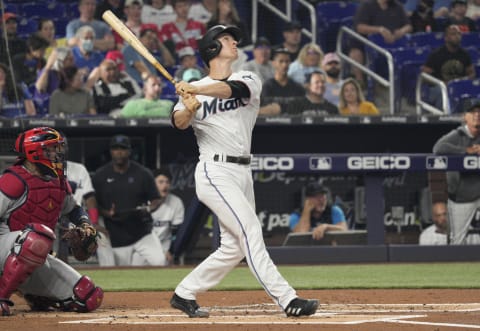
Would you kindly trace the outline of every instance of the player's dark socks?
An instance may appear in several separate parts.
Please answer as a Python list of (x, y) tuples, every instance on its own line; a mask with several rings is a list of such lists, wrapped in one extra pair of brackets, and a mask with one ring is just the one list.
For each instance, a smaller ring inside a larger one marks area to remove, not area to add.
[(319, 305), (319, 301), (317, 300), (309, 300), (298, 298), (296, 298), (291, 301), (285, 310), (286, 315), (290, 317), (308, 316), (314, 314), (316, 311)]
[(170, 303), (172, 307), (180, 310), (187, 314), (190, 318), (204, 318), (209, 317), (209, 313), (207, 311), (201, 310), (199, 306), (195, 300), (190, 300), (184, 299), (179, 296), (178, 296), (175, 292), (170, 301)]

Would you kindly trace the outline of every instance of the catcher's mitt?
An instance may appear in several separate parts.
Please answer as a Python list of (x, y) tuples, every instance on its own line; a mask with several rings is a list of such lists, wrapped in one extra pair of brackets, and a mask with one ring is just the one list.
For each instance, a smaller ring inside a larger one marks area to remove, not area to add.
[(80, 226), (74, 227), (66, 231), (66, 232), (62, 237), (62, 239), (68, 242), (71, 251), (73, 255), (77, 260), (82, 261), (86, 260), (95, 253), (98, 246), (96, 238), (97, 238), (97, 232), (95, 228), (91, 225), (87, 223), (83, 223)]

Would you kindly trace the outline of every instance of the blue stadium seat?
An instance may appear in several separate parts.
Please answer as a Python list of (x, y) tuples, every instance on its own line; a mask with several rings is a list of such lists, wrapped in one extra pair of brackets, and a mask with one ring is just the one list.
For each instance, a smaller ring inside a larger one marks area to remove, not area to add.
[(68, 18), (63, 17), (63, 18), (54, 19), (55, 29), (55, 37), (58, 38), (64, 38), (66, 35), (66, 28), (68, 24), (70, 21), (70, 19)]
[(472, 64), (475, 65), (479, 62), (480, 58), (480, 52), (478, 48), (478, 45), (474, 46), (471, 46), (466, 48), (466, 49), (469, 54), (471, 58)]
[(465, 99), (473, 97), (477, 97), (480, 93), (480, 79), (473, 79), (475, 80), (467, 79), (456, 79), (447, 83), (447, 89), (450, 105), (451, 112), (462, 112), (462, 106)]
[(62, 18), (66, 16), (66, 7), (64, 3), (49, 2), (48, 4), (44, 3), (40, 3), (27, 3), (22, 5), (22, 11), (23, 15), (29, 18), (52, 18), (50, 19), (58, 18)]
[(443, 45), (444, 43), (444, 34), (441, 32), (416, 32), (418, 33), (411, 34), (409, 37), (409, 42), (410, 46), (415, 47), (421, 47), (427, 45), (428, 45), (433, 49), (434, 49)]
[(399, 107), (401, 101), (401, 97), (405, 97), (410, 104), (412, 104), (415, 97), (415, 88), (421, 66), (426, 60), (431, 51), (429, 45), (424, 47), (412, 48), (402, 48), (390, 51), (394, 60), (395, 80), (395, 85), (397, 88), (395, 92), (395, 101)]
[(468, 33), (463, 33), (462, 36), (462, 47), (466, 48), (473, 47), (478, 47), (480, 44), (480, 36), (479, 32), (472, 32)]
[(80, 15), (78, 7), (78, 3), (77, 1), (75, 2), (67, 2), (66, 5), (68, 6), (67, 13), (68, 17), (73, 18), (71, 19), (78, 18)]
[(20, 37), (25, 38), (37, 31), (38, 27), (38, 22), (34, 19), (22, 18), (18, 23), (17, 28), (17, 32)]
[(336, 45), (337, 35), (340, 28), (345, 22), (342, 20), (347, 19), (353, 21), (353, 17), (358, 7), (358, 2), (334, 1), (330, 1), (328, 2), (321, 2), (316, 5), (317, 21), (317, 29), (319, 37), (319, 43), (322, 49), (325, 53), (335, 51)]
[(15, 13), (15, 14), (19, 15), (21, 14), (20, 7), (18, 4), (14, 3), (6, 3), (5, 6), (5, 12)]

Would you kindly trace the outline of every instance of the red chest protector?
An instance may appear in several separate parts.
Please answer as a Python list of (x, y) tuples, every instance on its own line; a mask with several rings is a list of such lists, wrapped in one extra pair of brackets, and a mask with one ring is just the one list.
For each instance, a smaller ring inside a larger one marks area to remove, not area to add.
[(23, 230), (28, 223), (38, 223), (43, 224), (54, 230), (60, 215), (63, 202), (67, 193), (66, 188), (61, 186), (59, 179), (53, 178), (50, 180), (44, 180), (36, 176), (32, 175), (21, 166), (13, 166), (5, 171), (10, 172), (18, 177), (23, 181), (27, 191), (27, 197), (24, 203), (11, 213), (8, 222), (10, 230), (13, 231)]

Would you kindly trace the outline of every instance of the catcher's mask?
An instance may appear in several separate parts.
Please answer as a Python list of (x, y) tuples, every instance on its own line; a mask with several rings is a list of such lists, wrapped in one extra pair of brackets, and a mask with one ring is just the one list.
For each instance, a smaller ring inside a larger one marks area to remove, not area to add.
[(63, 178), (64, 174), (65, 152), (65, 144), (64, 139), (59, 132), (54, 129), (47, 127), (38, 127), (26, 131), (18, 136), (16, 140), (14, 149), (19, 155), (20, 161), (27, 160), (35, 164), (44, 175), (52, 175), (59, 178)]
[(205, 64), (209, 67), (209, 62), (219, 54), (223, 45), (217, 39), (221, 34), (226, 33), (230, 34), (238, 42), (240, 42), (242, 33), (240, 29), (235, 26), (231, 26), (217, 25), (210, 28), (206, 33), (198, 42), (199, 49), (200, 55)]

